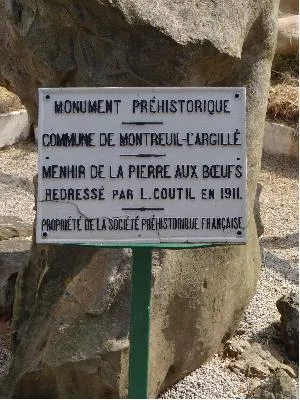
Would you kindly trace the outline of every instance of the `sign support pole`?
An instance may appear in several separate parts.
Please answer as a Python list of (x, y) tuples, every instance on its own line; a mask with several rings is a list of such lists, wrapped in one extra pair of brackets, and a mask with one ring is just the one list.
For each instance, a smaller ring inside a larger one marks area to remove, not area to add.
[(148, 395), (147, 391), (148, 385), (149, 344), (150, 316), (151, 287), (152, 267), (152, 248), (132, 248), (133, 254), (131, 286), (131, 305), (130, 328), (130, 344), (129, 367), (129, 381), (128, 398), (135, 399), (135, 398), (146, 399)]

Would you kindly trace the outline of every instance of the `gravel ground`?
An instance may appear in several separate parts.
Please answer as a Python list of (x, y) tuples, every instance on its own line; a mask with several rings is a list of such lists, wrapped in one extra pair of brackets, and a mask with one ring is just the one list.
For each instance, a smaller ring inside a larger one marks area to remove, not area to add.
[[(5, 373), (6, 370), (11, 358), (11, 353), (7, 347), (5, 340), (2, 340), (0, 337), (0, 376)], [(0, 335), (3, 336), (3, 334)]]
[(17, 145), (2, 149), (0, 149), (0, 191), (1, 195), (0, 200), (0, 215), (7, 215), (20, 217), (24, 222), (32, 223), (34, 219), (35, 213), (33, 210), (34, 204), (34, 192), (32, 180), (33, 176), (36, 174), (37, 166), (37, 147), (31, 142), (27, 142)]
[[(275, 301), (282, 295), (288, 293), (291, 289), (298, 290), (298, 177), (297, 162), (284, 157), (272, 156), (264, 154), (261, 167), (260, 182), (263, 186), (261, 197), (261, 214), (265, 229), (261, 242), (263, 250), (263, 264), (256, 293), (249, 306), (240, 325), (241, 337), (251, 342), (256, 342), (271, 345), (283, 352), (281, 345), (276, 339), (272, 339), (272, 330), (276, 331), (276, 324), (279, 320), (279, 314), (276, 308)], [(0, 150), (0, 188), (1, 192), (0, 203), (0, 215), (16, 215), (27, 222), (32, 222), (34, 218), (33, 204), (34, 200), (33, 192), (32, 177), (36, 172), (37, 155), (35, 146), (30, 142), (5, 149)], [(229, 359), (224, 359), (219, 355), (215, 355), (213, 359), (166, 391), (160, 398), (211, 398), (215, 399), (238, 398), (245, 398), (253, 380), (241, 374), (235, 374), (228, 369)], [(0, 374), (4, 371), (10, 357), (0, 333)]]
[[(250, 342), (257, 342), (266, 345), (285, 356), (284, 349), (276, 339), (278, 331), (276, 324), (280, 318), (275, 304), (277, 299), (291, 290), (298, 291), (299, 281), (298, 256), (298, 163), (285, 157), (274, 156), (263, 154), (262, 167), (259, 181), (264, 186), (260, 197), (261, 207), (261, 215), (264, 226), (264, 233), (260, 240), (262, 248), (263, 262), (256, 293), (247, 309), (239, 328), (243, 333), (240, 337)], [(213, 359), (166, 391), (160, 398), (193, 398), (208, 399), (245, 398), (247, 393), (253, 384), (253, 379), (233, 373), (228, 369), (229, 359), (224, 359), (218, 354)]]

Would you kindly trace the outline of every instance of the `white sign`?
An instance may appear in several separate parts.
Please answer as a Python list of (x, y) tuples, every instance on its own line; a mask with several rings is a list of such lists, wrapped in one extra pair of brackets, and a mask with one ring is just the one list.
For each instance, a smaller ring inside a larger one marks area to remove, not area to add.
[(245, 88), (186, 88), (68, 88), (39, 90), (39, 129), (38, 146), (39, 150), (37, 224), (37, 243), (131, 244), (138, 243), (196, 243), (215, 242), (246, 243), (246, 165)]

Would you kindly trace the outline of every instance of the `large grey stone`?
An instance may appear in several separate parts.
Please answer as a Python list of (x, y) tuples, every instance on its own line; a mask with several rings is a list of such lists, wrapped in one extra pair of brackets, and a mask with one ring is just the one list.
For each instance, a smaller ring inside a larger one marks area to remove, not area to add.
[[(247, 86), (248, 204), (248, 243), (244, 246), (227, 246), (209, 249), (156, 252), (154, 257), (153, 278), (149, 393), (152, 397), (199, 366), (213, 355), (233, 333), (254, 292), (260, 265), (259, 245), (253, 215), (254, 199), (259, 170), (271, 64), (275, 46), (277, 1), (229, 0), (223, 3), (204, 0), (200, 2), (161, 0), (154, 3), (137, 0), (100, 1), (58, 0), (54, 2), (43, 0), (1, 0), (0, 5), (4, 17), (0, 22), (0, 35), (5, 39), (0, 51), (0, 76), (14, 89), (28, 109), (32, 120), (36, 122), (37, 113), (36, 94), (38, 86)], [(1, 383), (4, 396), (28, 397), (127, 397), (130, 272), (130, 251), (38, 245), (33, 241), (29, 262), (18, 278), (14, 311), (14, 354), (9, 373)]]

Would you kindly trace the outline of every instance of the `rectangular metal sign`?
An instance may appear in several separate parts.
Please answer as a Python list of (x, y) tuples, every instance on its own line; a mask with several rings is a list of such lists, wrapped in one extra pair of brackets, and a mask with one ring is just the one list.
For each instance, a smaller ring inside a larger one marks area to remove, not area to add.
[(245, 88), (140, 88), (44, 88), (39, 90), (38, 161), (37, 242), (46, 243), (126, 244), (143, 243), (198, 243), (213, 242), (246, 243), (246, 169)]

